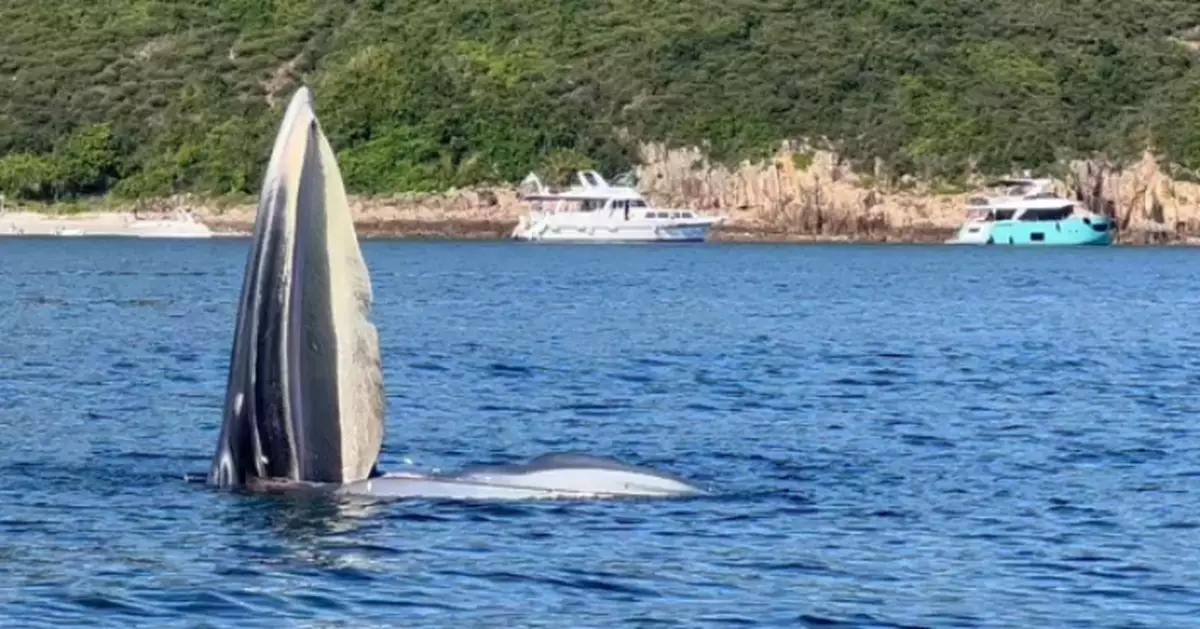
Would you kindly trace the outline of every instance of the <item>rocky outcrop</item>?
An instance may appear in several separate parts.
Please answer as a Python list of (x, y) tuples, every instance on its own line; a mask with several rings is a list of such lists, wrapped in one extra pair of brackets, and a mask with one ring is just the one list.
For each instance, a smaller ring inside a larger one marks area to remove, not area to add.
[(668, 149), (660, 145), (643, 146), (644, 165), (638, 171), (639, 183), (648, 196), (667, 205), (716, 211), (728, 217), (724, 231), (748, 238), (758, 235), (765, 239), (789, 239), (817, 237), (878, 241), (945, 240), (963, 219), (962, 202), (967, 198), (935, 194), (927, 190), (887, 191), (870, 178), (857, 174), (833, 153), (807, 150), (786, 144), (774, 158), (760, 163), (744, 162), (735, 168), (714, 164), (698, 149)]
[(1123, 168), (1097, 161), (1071, 163), (1071, 174), (1063, 185), (1065, 191), (1095, 211), (1101, 211), (1117, 217), (1122, 241), (1132, 243), (1191, 241), (1200, 238), (1200, 184), (1174, 178), (1147, 152), (1140, 160)]
[[(455, 238), (484, 239), (508, 238), (523, 210), (514, 187), (501, 189), (457, 190), (435, 195), (419, 195), (407, 194), (384, 197), (351, 197), (350, 206), (358, 232), (362, 237), (451, 239)], [(165, 213), (177, 208), (191, 211), (213, 230), (225, 232), (249, 232), (253, 227), (256, 205), (248, 204), (218, 208), (193, 198), (180, 197), (159, 204), (146, 213)]]
[[(836, 240), (885, 242), (944, 241), (965, 217), (963, 207), (971, 192), (948, 193), (921, 182), (903, 181), (884, 186), (874, 177), (855, 172), (834, 154), (787, 143), (771, 159), (729, 167), (711, 162), (699, 149), (671, 149), (654, 143), (642, 146), (643, 165), (636, 170), (640, 188), (657, 204), (724, 214), (728, 221), (713, 234), (717, 240)], [(1200, 237), (1200, 184), (1174, 178), (1148, 153), (1132, 164), (1121, 165), (1095, 160), (1063, 164), (1066, 175), (1056, 181), (1059, 193), (1077, 199), (1095, 211), (1115, 216), (1120, 224), (1119, 240), (1126, 243), (1189, 242)], [(404, 195), (353, 198), (350, 206), (363, 237), (499, 238), (508, 236), (523, 211), (514, 186), (484, 189), (456, 190), (434, 195)], [(138, 204), (139, 217), (152, 218), (181, 209), (189, 210), (216, 231), (246, 232), (252, 228), (255, 209), (253, 203), (222, 207), (187, 196)]]
[[(758, 164), (744, 162), (736, 168), (715, 165), (698, 150), (669, 150), (659, 144), (643, 147), (644, 165), (637, 174), (648, 195), (668, 204), (720, 211), (730, 217), (728, 231), (770, 235), (823, 236), (860, 240), (941, 240), (951, 234), (964, 218), (963, 206), (971, 193), (943, 193), (919, 182), (904, 181), (886, 187), (871, 177), (856, 173), (834, 154), (785, 144), (774, 158)], [(1063, 165), (1068, 175), (1056, 181), (1058, 193), (1079, 200), (1092, 210), (1117, 217), (1122, 242), (1161, 242), (1184, 241), (1200, 237), (1200, 184), (1173, 179), (1149, 152), (1125, 167), (1101, 161), (1078, 161)]]

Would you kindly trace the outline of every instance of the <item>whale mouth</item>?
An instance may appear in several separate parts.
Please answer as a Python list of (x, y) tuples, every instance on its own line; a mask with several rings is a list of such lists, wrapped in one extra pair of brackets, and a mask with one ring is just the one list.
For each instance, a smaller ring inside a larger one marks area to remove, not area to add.
[(219, 487), (241, 487), (250, 479), (284, 479), (294, 482), (342, 483), (365, 479), (373, 472), (384, 435), (384, 400), (377, 331), (370, 320), (371, 284), (351, 219), (346, 195), (337, 162), (317, 120), (310, 92), (302, 87), (293, 95), (277, 135), (262, 186), (235, 329), (221, 433), (207, 481)]

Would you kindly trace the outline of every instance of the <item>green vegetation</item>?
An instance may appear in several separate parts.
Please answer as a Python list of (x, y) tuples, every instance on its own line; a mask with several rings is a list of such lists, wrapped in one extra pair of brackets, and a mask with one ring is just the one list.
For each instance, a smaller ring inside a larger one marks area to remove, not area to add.
[(802, 139), (837, 151), (868, 172), (882, 164), (882, 175), (953, 178), (969, 170), (1045, 169), (1061, 158), (1096, 155), (1125, 160), (1149, 147), (1180, 167), (1200, 171), (1200, 55), (1176, 38), (1200, 22), (1200, 4), (1192, 0), (596, 0), (211, 0), (40, 0), (0, 4), (0, 190), (13, 197), (50, 202), (107, 192), (126, 197), (150, 197), (188, 190), (214, 196), (254, 193), (282, 107), (300, 80), (314, 86), (323, 123), (339, 155), (347, 184), (354, 192), (429, 191), (492, 181), (517, 181), (532, 168), (558, 174), (588, 163), (610, 172), (629, 167), (639, 140), (704, 145), (722, 161), (763, 156), (785, 139)]

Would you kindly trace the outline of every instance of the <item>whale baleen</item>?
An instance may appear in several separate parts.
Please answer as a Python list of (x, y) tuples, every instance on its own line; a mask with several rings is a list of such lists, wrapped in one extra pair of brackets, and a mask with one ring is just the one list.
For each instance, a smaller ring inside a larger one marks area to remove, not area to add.
[(381, 474), (377, 466), (385, 432), (385, 398), (378, 333), (371, 319), (372, 292), (369, 274), (354, 229), (338, 163), (316, 117), (311, 92), (302, 86), (293, 96), (278, 131), (262, 187), (235, 327), (222, 425), (207, 482), (215, 487), (260, 490), (296, 488), (380, 497), (491, 499), (581, 498), (628, 496), (665, 497), (706, 493), (682, 479), (653, 470), (626, 465), (611, 459), (575, 454), (548, 454), (522, 465), (473, 467), (450, 475)]

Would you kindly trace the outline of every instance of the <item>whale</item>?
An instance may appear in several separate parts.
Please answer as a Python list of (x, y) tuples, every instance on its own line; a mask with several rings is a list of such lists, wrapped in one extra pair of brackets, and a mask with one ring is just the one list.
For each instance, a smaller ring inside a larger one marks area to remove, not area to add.
[(664, 498), (702, 495), (709, 492), (673, 474), (584, 453), (549, 453), (520, 464), (469, 466), (452, 473), (383, 472), (378, 464), (385, 436), (386, 398), (378, 331), (372, 319), (373, 294), (369, 273), (356, 233), (337, 159), (318, 121), (311, 90), (303, 85), (292, 96), (278, 130), (263, 179), (234, 327), (221, 425), (206, 483), (215, 488), (256, 492), (309, 491), (349, 496), (478, 500), (595, 499), (626, 497)]

